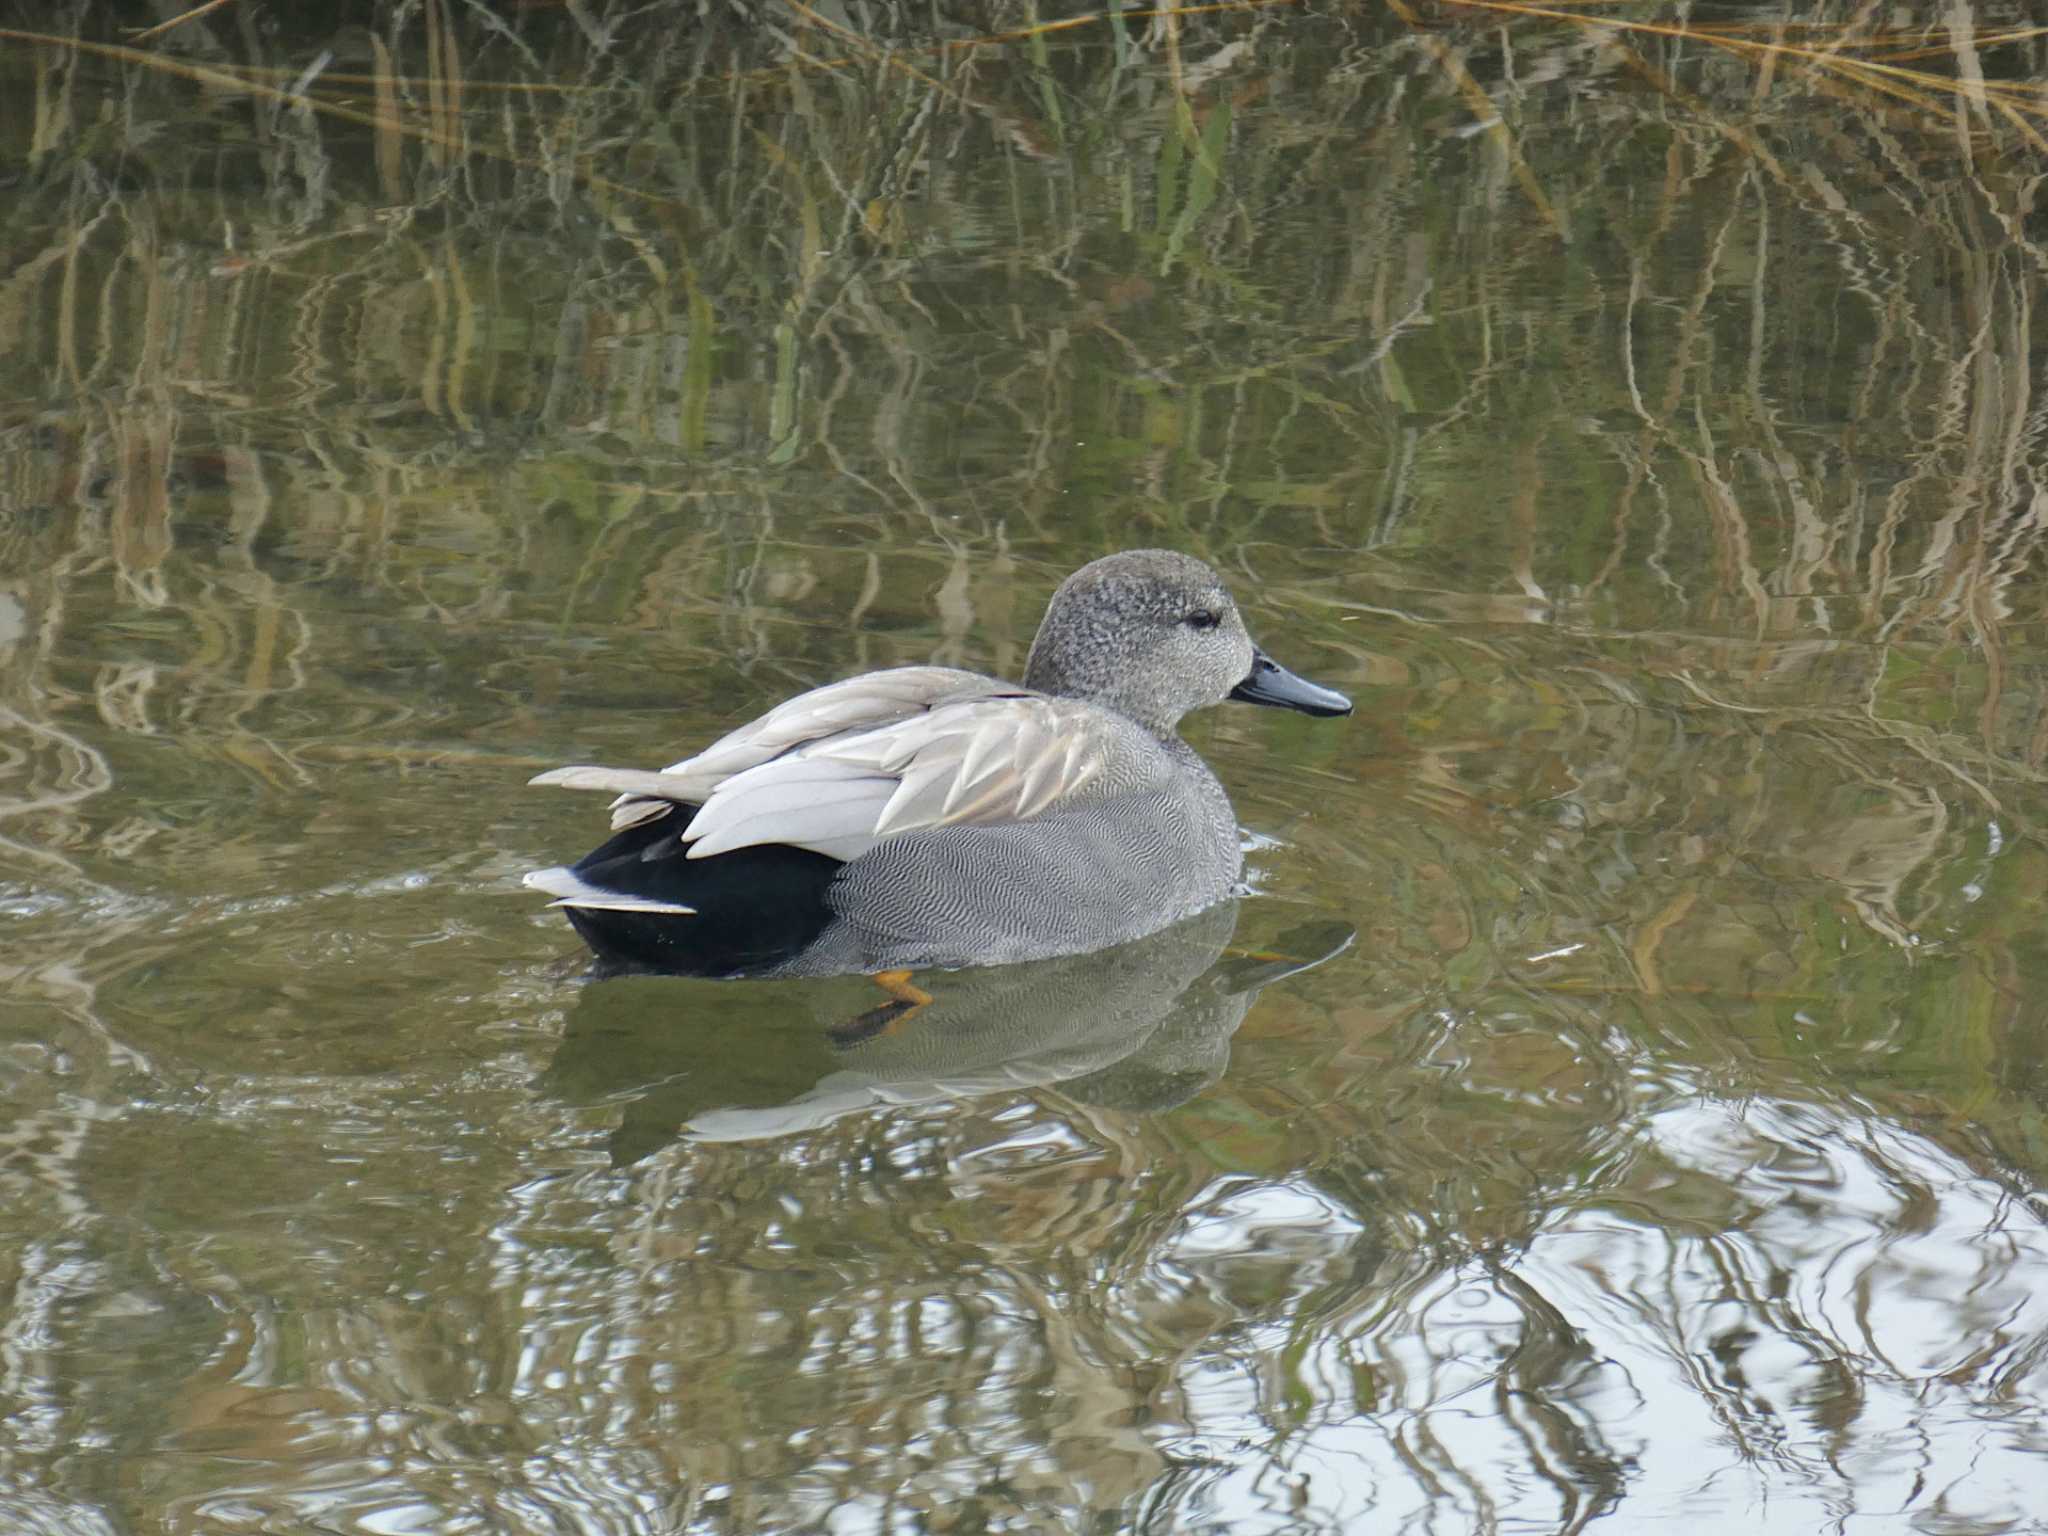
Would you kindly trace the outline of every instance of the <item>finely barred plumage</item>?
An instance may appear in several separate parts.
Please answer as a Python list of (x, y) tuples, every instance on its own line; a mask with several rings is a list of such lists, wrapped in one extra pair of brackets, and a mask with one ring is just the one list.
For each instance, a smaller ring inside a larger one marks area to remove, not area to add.
[(1348, 712), (1348, 700), (1289, 675), (1258, 653), (1215, 572), (1184, 555), (1140, 550), (1098, 561), (1067, 579), (1050, 604), (1021, 687), (951, 668), (911, 667), (864, 675), (802, 694), (661, 773), (591, 767), (556, 769), (533, 782), (614, 791), (613, 839), (572, 868), (534, 872), (526, 883), (554, 895), (595, 950), (613, 960), (701, 974), (810, 974), (1015, 961), (1094, 949), (1151, 933), (1222, 899), (1240, 872), (1237, 824), (1222, 786), (1174, 730), (1185, 711), (1232, 696), (1324, 714)]

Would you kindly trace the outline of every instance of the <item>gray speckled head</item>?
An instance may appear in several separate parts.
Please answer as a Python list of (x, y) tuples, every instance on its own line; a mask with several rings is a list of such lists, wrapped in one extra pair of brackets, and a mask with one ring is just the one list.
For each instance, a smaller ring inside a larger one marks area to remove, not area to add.
[(1258, 653), (1219, 574), (1198, 559), (1168, 550), (1134, 550), (1101, 558), (1075, 572), (1055, 591), (1030, 653), (1024, 681), (1032, 689), (1103, 704), (1166, 738), (1186, 712), (1224, 700), (1252, 673)]

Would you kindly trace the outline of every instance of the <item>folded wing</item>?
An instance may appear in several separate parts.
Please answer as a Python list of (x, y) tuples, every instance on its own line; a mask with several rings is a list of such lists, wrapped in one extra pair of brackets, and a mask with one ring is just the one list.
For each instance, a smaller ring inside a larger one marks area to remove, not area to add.
[(1102, 775), (1118, 733), (1139, 729), (1091, 705), (1010, 689), (975, 674), (925, 666), (871, 674), (801, 695), (661, 773), (581, 767), (553, 770), (532, 782), (617, 791), (613, 827), (633, 825), (681, 801), (700, 806), (685, 835), (691, 859), (767, 843), (807, 848), (844, 861), (859, 857), (885, 838), (928, 827), (1025, 819), (1089, 793)]

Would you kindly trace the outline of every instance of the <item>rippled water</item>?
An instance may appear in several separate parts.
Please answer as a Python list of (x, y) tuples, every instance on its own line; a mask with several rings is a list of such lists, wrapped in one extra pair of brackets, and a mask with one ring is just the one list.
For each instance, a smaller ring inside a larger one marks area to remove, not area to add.
[[(880, 52), (846, 33), (607, 11), (523, 14), (508, 31), (431, 7), (337, 34), (192, 22), (156, 63), (5, 43), (0, 63), (0, 686), (0, 1525), (28, 1532), (1488, 1531), (2007, 1532), (2048, 1522), (2048, 1135), (2044, 1099), (2044, 412), (2034, 148), (2006, 119), (1670, 38), (1344, 7), (1093, 25), (968, 51), (907, 30)], [(1230, 787), (1251, 848), (1244, 899), (1124, 951), (924, 980), (939, 1002), (898, 1033), (851, 1033), (869, 982), (583, 981), (578, 945), (517, 879), (598, 839), (598, 801), (522, 787), (561, 760), (658, 764), (800, 688), (870, 667), (931, 660), (1015, 675), (1051, 587), (1084, 559), (1148, 543), (1218, 562), (1269, 650), (1361, 702), (1349, 722), (1219, 707), (1188, 732)], [(2040, 74), (2041, 46), (1989, 3), (1955, 9), (1920, 66), (2003, 80)], [(306, 105), (278, 93), (332, 50)]]

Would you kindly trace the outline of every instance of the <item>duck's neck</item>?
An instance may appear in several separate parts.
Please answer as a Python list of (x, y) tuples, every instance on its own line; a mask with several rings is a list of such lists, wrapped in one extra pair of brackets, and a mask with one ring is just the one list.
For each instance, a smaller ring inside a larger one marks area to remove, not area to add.
[(1163, 741), (1179, 741), (1180, 712), (1167, 713), (1155, 705), (1150, 709), (1118, 688), (1112, 688), (1104, 678), (1076, 678), (1070, 672), (1049, 666), (1038, 666), (1038, 654), (1035, 650), (1029, 665), (1024, 668), (1024, 686), (1056, 698), (1079, 698), (1084, 705), (1093, 705), (1114, 711), (1129, 721), (1135, 721)]
[(1117, 687), (1113, 668), (1096, 658), (1059, 655), (1038, 642), (1030, 653), (1023, 681), (1026, 687), (1045, 694), (1078, 700), (1106, 708), (1133, 721), (1161, 740), (1169, 743), (1178, 741), (1177, 728), (1181, 714), (1155, 702), (1151, 704), (1130, 697), (1128, 691)]

